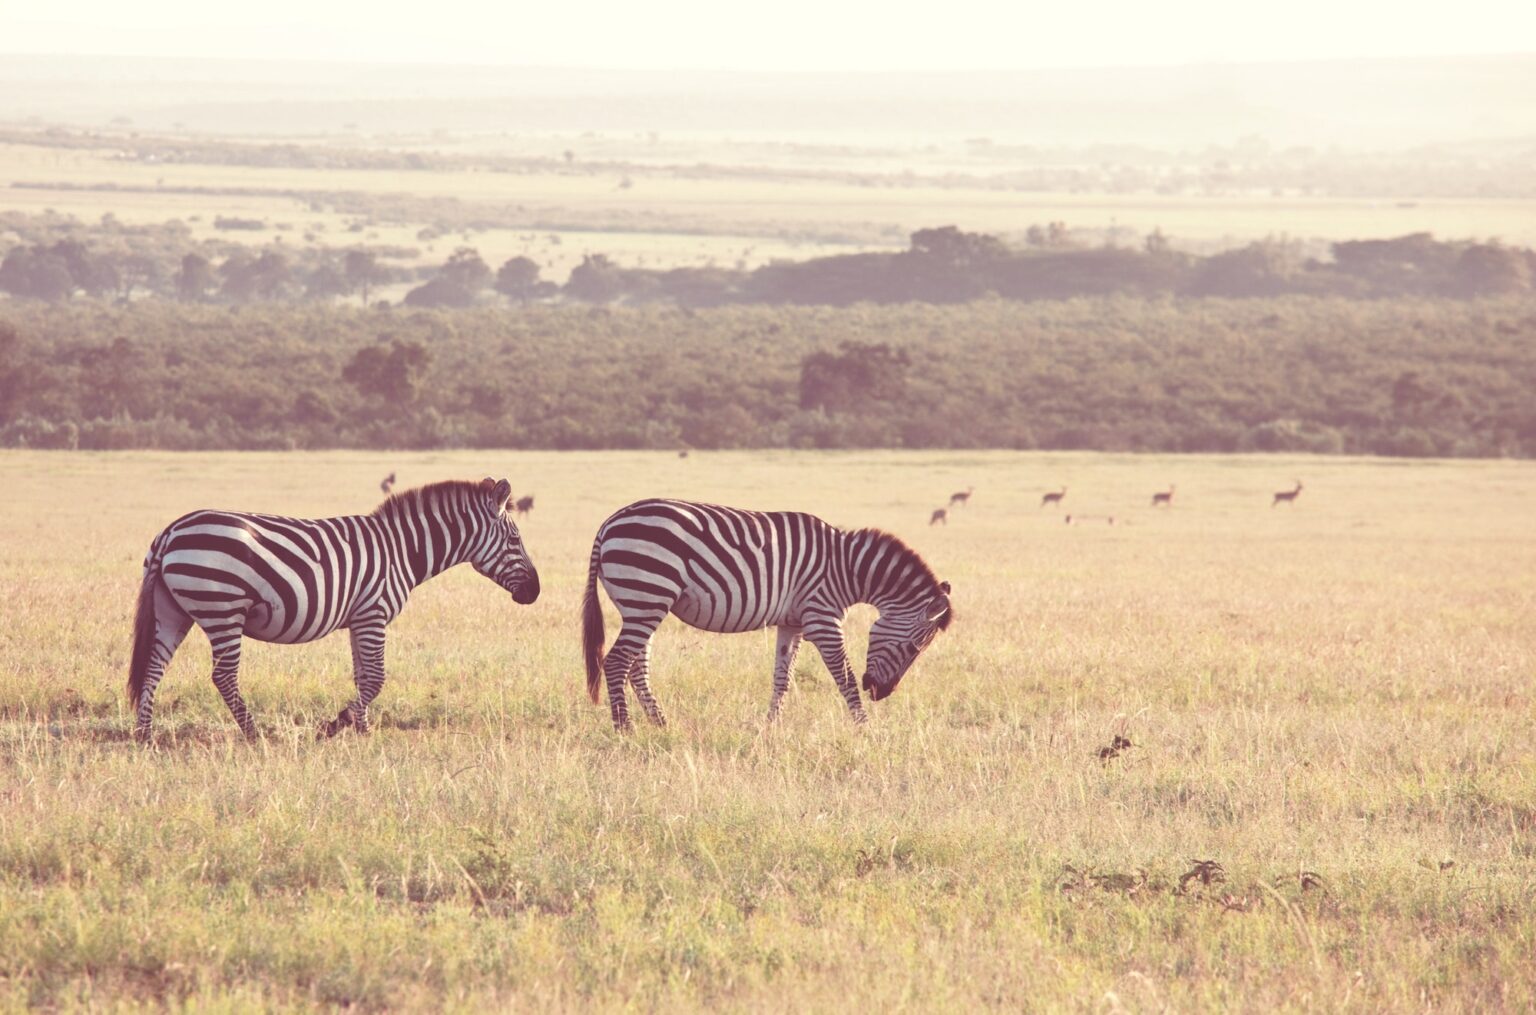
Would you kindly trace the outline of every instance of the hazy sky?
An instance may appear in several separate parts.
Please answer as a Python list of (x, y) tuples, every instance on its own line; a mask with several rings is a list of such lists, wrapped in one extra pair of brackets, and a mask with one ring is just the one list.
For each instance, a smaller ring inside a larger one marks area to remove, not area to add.
[(1435, 4), (1398, 0), (1289, 0), (1262, 4), (1237, 0), (1085, 0), (1032, 4), (1019, 0), (954, 0), (907, 5), (886, 0), (599, 0), (512, 2), (449, 0), (397, 5), (359, 0), (264, 0), (252, 4), (212, 0), (56, 0), (50, 4), (0, 0), (0, 52), (224, 57), (659, 69), (825, 70), (992, 70), (1330, 58), (1536, 52), (1536, 1), (1472, 0)]

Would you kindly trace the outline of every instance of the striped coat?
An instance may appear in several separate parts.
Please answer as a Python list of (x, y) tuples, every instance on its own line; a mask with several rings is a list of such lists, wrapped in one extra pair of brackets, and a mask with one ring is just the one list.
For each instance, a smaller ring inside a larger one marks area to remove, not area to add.
[[(871, 631), (867, 669), (861, 684), (874, 701), (890, 695), (916, 658), (951, 620), (948, 582), (939, 582), (917, 553), (890, 534), (871, 529), (843, 531), (812, 515), (792, 512), (759, 512), (674, 500), (639, 501), (613, 514), (598, 530), (591, 553), (584, 608), (583, 635), (589, 693), (595, 702), (604, 682), (615, 727), (629, 728), (625, 684), (630, 684), (650, 720), (661, 726), (666, 721), (648, 686), (650, 637), (669, 613), (702, 630), (731, 633), (777, 627), (778, 645), (768, 719), (777, 718), (801, 638), (811, 641), (832, 673), (855, 721), (867, 719), (846, 650), (842, 623), (853, 603), (871, 603), (881, 612)], [(605, 656), (602, 609), (596, 590), (600, 582), (622, 617), (622, 628)]]
[(155, 691), (169, 661), (194, 623), (208, 636), (213, 652), (213, 681), (243, 732), (252, 737), (256, 730), (237, 685), (242, 638), (286, 644), (311, 641), (343, 628), (350, 632), (357, 697), (324, 729), (330, 735), (351, 724), (368, 731), (368, 707), (384, 683), (385, 626), (403, 609), (412, 588), (459, 563), (469, 563), (526, 605), (539, 597), (539, 579), (506, 508), (511, 484), (486, 478), (482, 483), (444, 482), (395, 494), (369, 515), (306, 519), (211, 510), (195, 511), (175, 521), (153, 540), (144, 565), (127, 690), (140, 739), (150, 736)]

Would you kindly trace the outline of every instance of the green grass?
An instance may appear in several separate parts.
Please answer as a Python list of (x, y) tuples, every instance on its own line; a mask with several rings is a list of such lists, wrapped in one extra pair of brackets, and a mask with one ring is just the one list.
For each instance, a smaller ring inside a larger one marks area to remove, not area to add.
[[(1530, 682), (1536, 670), (1536, 468), (1524, 463), (1001, 454), (713, 454), (107, 455), (4, 452), (0, 466), (0, 1006), (184, 1005), (189, 1007), (911, 1009), (1527, 1010), (1536, 1004), (1536, 715)], [(523, 527), (546, 592), (526, 609), (466, 569), (424, 586), (393, 627), (375, 734), (316, 743), (313, 730), (350, 692), (345, 639), (294, 648), (248, 644), (242, 682), (265, 738), (243, 743), (207, 678), (208, 647), (194, 632), (161, 687), (157, 750), (132, 746), (121, 694), (140, 559), (152, 535), (183, 510), (210, 505), (312, 514), (367, 510), (391, 468), (405, 484), (504, 473), (539, 505)], [(655, 493), (815, 511), (842, 525), (877, 524), (903, 535), (954, 585), (957, 619), (865, 729), (855, 729), (814, 652), (803, 653), (781, 725), (765, 731), (773, 635), (709, 636), (670, 621), (658, 635), (651, 682), (674, 725), (621, 738), (583, 693), (577, 610), (591, 533), (613, 507)], [(1038, 494), (1066, 483), (1065, 512), (1115, 515), (1118, 524), (1066, 525)], [(977, 494), (945, 527), (928, 528), (928, 511), (970, 484)], [(1226, 879), (1180, 881), (1198, 859), (1218, 862)], [(1307, 486), (1293, 510), (1268, 503), (1298, 475)], [(1171, 481), (1179, 485), (1171, 512), (1146, 506)], [(1136, 745), (1104, 762), (1097, 753), (1119, 733)]]

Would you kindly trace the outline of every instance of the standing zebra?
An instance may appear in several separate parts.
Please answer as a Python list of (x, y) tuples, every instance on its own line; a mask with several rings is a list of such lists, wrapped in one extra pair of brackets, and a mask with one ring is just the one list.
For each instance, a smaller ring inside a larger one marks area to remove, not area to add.
[[(613, 723), (620, 731), (630, 729), (624, 686), (627, 678), (651, 722), (665, 726), (664, 717), (647, 684), (651, 636), (670, 612), (697, 629), (734, 634), (776, 625), (778, 638), (769, 720), (777, 718), (802, 636), (815, 645), (835, 680), (856, 723), (867, 719), (846, 650), (841, 623), (852, 604), (871, 603), (881, 611), (870, 632), (867, 670), (861, 683), (873, 701), (890, 695), (916, 658), (952, 619), (948, 583), (938, 581), (926, 563), (896, 537), (870, 528), (843, 532), (809, 513), (761, 512), (655, 498), (638, 502), (616, 512), (600, 527), (592, 547), (583, 610), (583, 638), (589, 695), (598, 702), (600, 680), (605, 680)], [(596, 588), (599, 578), (622, 616), (622, 627), (605, 660), (603, 615)]]
[(441, 482), (393, 495), (368, 515), (307, 519), (207, 510), (184, 515), (154, 538), (144, 564), (128, 684), (129, 703), (136, 711), (136, 737), (149, 738), (155, 692), (167, 664), (194, 623), (201, 627), (212, 645), (214, 683), (244, 734), (255, 736), (255, 727), (236, 683), (243, 635), (280, 644), (312, 641), (343, 627), (349, 629), (357, 697), (323, 728), (331, 736), (350, 724), (367, 733), (369, 705), (383, 685), (385, 627), (402, 609), (411, 590), (434, 575), (465, 561), (509, 592), (518, 604), (532, 604), (540, 593), (539, 579), (506, 508), (511, 491), (509, 481)]

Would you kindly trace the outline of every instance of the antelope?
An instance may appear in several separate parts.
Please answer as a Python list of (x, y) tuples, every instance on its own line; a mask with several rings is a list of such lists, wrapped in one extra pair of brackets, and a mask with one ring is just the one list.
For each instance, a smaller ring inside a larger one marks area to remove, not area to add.
[(1043, 507), (1052, 504), (1059, 504), (1064, 497), (1068, 488), (1064, 485), (1059, 492), (1046, 492), (1042, 498), (1040, 506)]
[(967, 504), (974, 490), (973, 486), (961, 492), (956, 492), (950, 495), (949, 506), (953, 507), (958, 505), (962, 506)]
[(381, 492), (387, 497), (392, 494), (392, 489), (396, 481), (396, 474), (392, 471), (389, 475), (384, 478), (380, 483)]
[(534, 499), (533, 495), (526, 495), (516, 500), (514, 505), (517, 515), (525, 515), (530, 512), (534, 504)]
[(1171, 507), (1171, 501), (1176, 488), (1171, 483), (1169, 489), (1165, 492), (1155, 492), (1152, 497), (1151, 506), (1155, 507), (1161, 504)]
[(941, 522), (947, 525), (947, 509), (943, 508), (933, 510), (930, 520), (930, 526)]
[(1296, 499), (1302, 490), (1302, 483), (1298, 478), (1294, 490), (1284, 491), (1276, 491), (1273, 495), (1272, 508), (1282, 502), (1293, 504)]

